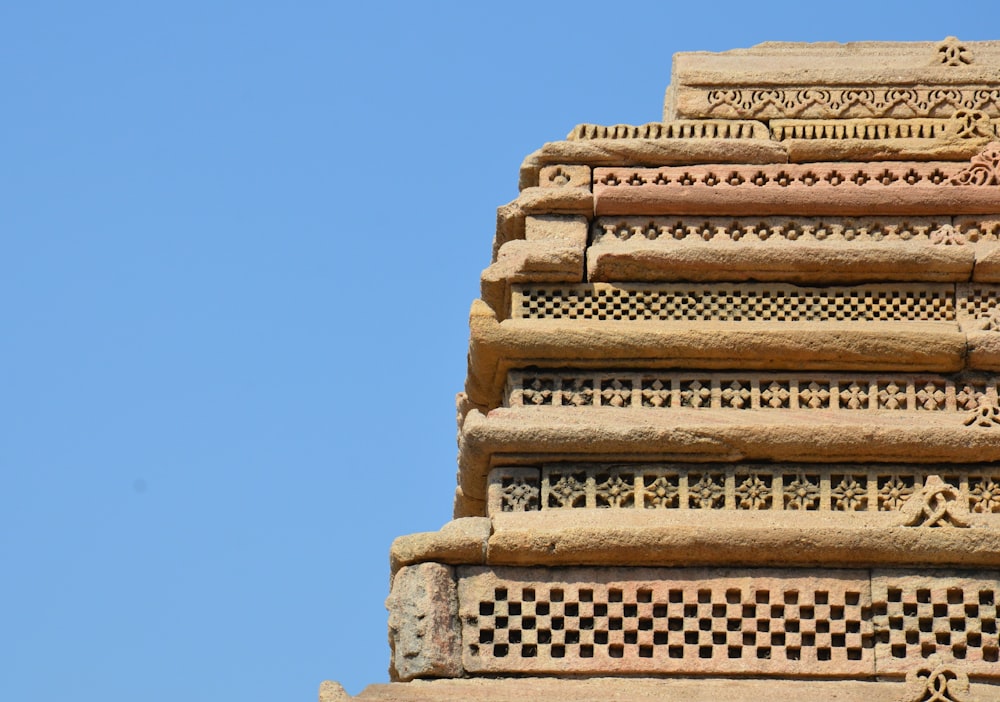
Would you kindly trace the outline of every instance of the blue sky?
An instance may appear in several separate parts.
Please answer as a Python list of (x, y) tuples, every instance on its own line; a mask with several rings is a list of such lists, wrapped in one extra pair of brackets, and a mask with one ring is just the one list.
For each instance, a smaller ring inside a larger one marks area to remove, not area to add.
[(322, 679), (339, 679), (352, 694), (387, 677), (386, 613), (389, 544), (395, 535), (436, 529), (450, 517), (455, 467), (454, 395), (464, 380), (468, 309), (488, 260), (496, 207), (516, 197), (517, 168), (523, 156), (582, 122), (637, 123), (659, 120), (673, 52), (744, 47), (763, 41), (989, 39), (1000, 15), (995, 3), (880, 2), (544, 3), (135, 2), (33, 2), (0, 4), (0, 242), (0, 421), (0, 699), (162, 702), (312, 700)]

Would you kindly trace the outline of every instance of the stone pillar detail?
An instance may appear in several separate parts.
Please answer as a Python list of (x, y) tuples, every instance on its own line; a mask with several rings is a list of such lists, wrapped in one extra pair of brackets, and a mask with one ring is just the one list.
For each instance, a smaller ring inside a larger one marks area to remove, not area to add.
[(452, 567), (434, 563), (422, 563), (417, 565), (403, 567), (396, 573), (386, 605), (389, 610), (389, 637), (392, 654), (392, 679), (403, 681), (419, 678), (456, 677), (462, 674), (460, 651), (456, 590)]

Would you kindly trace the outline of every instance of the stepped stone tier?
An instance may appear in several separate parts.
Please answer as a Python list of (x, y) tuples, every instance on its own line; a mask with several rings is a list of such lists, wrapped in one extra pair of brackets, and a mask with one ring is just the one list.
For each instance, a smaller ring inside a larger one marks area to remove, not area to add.
[[(458, 402), (460, 453), (454, 520), (437, 532), (400, 537), (392, 546), (389, 615), (392, 683), (367, 687), (361, 700), (681, 699), (686, 700), (1000, 700), (1000, 42), (962, 42), (952, 37), (936, 43), (764, 44), (741, 51), (676, 54), (662, 122), (636, 126), (579, 125), (562, 141), (547, 144), (523, 161), (519, 198), (499, 209), (492, 264), (482, 274), (482, 296), (472, 304), (468, 383)], [(335, 683), (325, 683), (320, 695), (327, 702), (347, 697)]]

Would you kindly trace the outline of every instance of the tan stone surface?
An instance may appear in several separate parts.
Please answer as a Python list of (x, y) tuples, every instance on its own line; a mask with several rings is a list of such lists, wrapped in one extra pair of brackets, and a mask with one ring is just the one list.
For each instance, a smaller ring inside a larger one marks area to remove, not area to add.
[[(889, 162), (852, 164), (836, 162), (801, 164), (734, 166), (723, 164), (703, 166), (645, 168), (594, 168), (594, 186), (595, 214), (600, 215), (715, 214), (738, 215), (801, 215), (822, 216), (995, 214), (1000, 197), (991, 176), (980, 182), (964, 178), (969, 166), (954, 162)], [(996, 152), (990, 146), (991, 163)]]
[(936, 42), (888, 43), (872, 42), (802, 44), (786, 42), (769, 42), (747, 49), (738, 49), (719, 53), (697, 52), (675, 54), (670, 86), (665, 101), (664, 119), (728, 118), (747, 119), (795, 118), (948, 117), (960, 110), (979, 110), (994, 117), (1000, 114), (996, 75), (1000, 59), (1000, 42), (964, 42), (951, 38)]
[[(963, 281), (971, 278), (976, 254), (970, 247), (913, 246), (897, 243), (878, 243), (868, 246), (850, 248), (841, 244), (805, 244), (791, 247), (779, 242), (765, 242), (751, 246), (736, 244), (715, 245), (706, 242), (660, 243), (634, 241), (593, 245), (587, 252), (587, 278), (592, 281), (777, 281), (799, 283), (856, 283), (873, 279), (907, 281)], [(1000, 260), (995, 254), (988, 263), (990, 274), (984, 273), (980, 280), (1000, 281), (1000, 268), (993, 261)]]
[(510, 285), (516, 282), (580, 282), (584, 277), (584, 246), (557, 239), (537, 241), (513, 240), (500, 247), (496, 262), (483, 271), (481, 278), (481, 298), (496, 311), (503, 313), (509, 307)]
[(587, 164), (591, 166), (652, 166), (709, 163), (783, 163), (788, 160), (785, 146), (767, 139), (720, 139), (716, 138), (694, 139), (609, 139), (550, 142), (524, 159), (521, 166), (519, 185), (522, 191), (540, 184), (539, 172), (542, 167), (554, 164)]
[(872, 575), (873, 622), (876, 628), (887, 633), (877, 640), (875, 653), (879, 660), (878, 669), (887, 673), (903, 673), (912, 669), (914, 660), (935, 656), (940, 662), (953, 665), (968, 675), (1000, 677), (1000, 644), (998, 640), (998, 620), (1000, 616), (1000, 572), (993, 570), (916, 573), (877, 569)]
[(343, 688), (338, 682), (328, 680), (321, 683), (318, 696), (319, 702), (346, 702), (352, 698)]
[(491, 521), (484, 517), (467, 517), (453, 519), (436, 532), (423, 532), (398, 537), (393, 541), (390, 551), (390, 561), (391, 571), (394, 576), (401, 567), (428, 561), (433, 561), (446, 564), (466, 564), (485, 563), (487, 542), (491, 532)]
[(896, 514), (876, 513), (860, 516), (841, 513), (775, 512), (740, 513), (699, 511), (635, 512), (608, 515), (605, 511), (571, 511), (556, 513), (501, 514), (494, 517), (495, 531), (490, 539), (487, 561), (490, 565), (577, 566), (778, 566), (783, 567), (908, 565), (981, 567), (1000, 567), (1000, 535), (995, 525), (990, 528), (918, 528), (901, 526)]
[[(778, 684), (774, 680), (756, 679), (601, 677), (577, 679), (558, 677), (509, 677), (477, 679), (419, 681), (368, 686), (356, 699), (362, 702), (520, 702), (526, 700), (556, 700), (570, 702), (753, 702), (765, 699), (775, 702), (801, 702), (807, 700), (830, 702), (899, 702), (915, 698), (910, 687), (898, 680), (866, 681), (839, 680), (835, 681), (783, 679)], [(1000, 686), (977, 680), (971, 684), (971, 699), (981, 702), (1000, 700)]]
[(710, 409), (681, 409), (666, 413), (639, 410), (518, 407), (495, 409), (486, 416), (474, 410), (465, 417), (460, 436), (460, 483), (465, 494), (476, 499), (486, 499), (488, 471), (501, 461), (508, 465), (530, 465), (555, 459), (570, 461), (765, 461), (842, 462), (846, 461), (967, 463), (1000, 460), (1000, 423), (969, 422), (969, 416), (932, 412), (922, 416), (901, 412), (869, 413), (749, 410), (738, 412)]
[(422, 677), (459, 677), (462, 673), (460, 658), (460, 636), (457, 618), (457, 595), (452, 567), (435, 563), (423, 563), (402, 568), (395, 575), (386, 605), (389, 612), (389, 639), (392, 655), (390, 673), (392, 679), (404, 681)]
[(767, 139), (771, 137), (766, 124), (756, 121), (714, 120), (681, 120), (640, 125), (616, 125), (606, 126), (591, 124), (579, 124), (566, 137), (566, 141), (582, 141), (600, 139), (683, 139), (687, 140), (708, 139)]
[(592, 178), (591, 167), (583, 165), (570, 165), (562, 164), (542, 167), (539, 172), (538, 187), (579, 187), (590, 188)]
[(966, 337), (953, 322), (913, 322), (794, 324), (758, 322), (702, 322), (695, 326), (686, 322), (637, 321), (633, 322), (513, 319), (499, 322), (490, 308), (480, 301), (473, 305), (471, 317), (470, 365), (466, 391), (473, 405), (498, 406), (508, 370), (524, 366), (560, 367), (571, 363), (578, 367), (605, 367), (655, 369), (692, 367), (703, 369), (729, 368), (738, 360), (739, 368), (760, 370), (785, 368), (872, 371), (882, 370), (948, 372), (960, 370), (965, 363)]
[(538, 370), (509, 372), (503, 405), (510, 407), (563, 407), (625, 409), (664, 412), (680, 410), (722, 410), (739, 412), (760, 409), (770, 412), (797, 411), (818, 412), (817, 419), (830, 416), (831, 412), (908, 412), (922, 415), (931, 412), (960, 413), (963, 418), (984, 406), (997, 406), (999, 377), (990, 374), (964, 373), (952, 376), (892, 372), (883, 374), (812, 372), (757, 373), (746, 371), (711, 372), (690, 370), (681, 372), (561, 369), (557, 371)]
[(870, 616), (870, 589), (867, 571), (800, 571), (610, 568), (536, 569), (463, 567), (458, 570), (460, 613), (463, 629), (463, 664), (469, 673), (630, 674), (654, 672), (664, 674), (766, 674), (824, 677), (870, 676), (875, 673)]
[[(690, 512), (701, 516), (679, 517), (684, 525), (696, 520), (755, 520), (779, 525), (788, 520), (825, 518), (832, 526), (843, 516), (851, 525), (880, 527), (899, 526), (1000, 528), (1000, 464), (914, 463), (716, 463), (634, 462), (622, 463), (590, 462), (554, 462), (533, 466), (500, 466), (489, 473), (488, 514), (501, 524), (521, 524), (517, 515), (546, 511), (545, 519), (554, 524), (563, 515), (588, 511), (596, 519), (620, 521), (633, 526), (665, 524), (671, 517), (636, 517)], [(529, 515), (526, 525), (545, 525)], [(925, 509), (936, 506), (932, 516)], [(743, 522), (723, 521), (730, 526)], [(839, 515), (827, 519), (828, 511)], [(589, 519), (585, 516), (566, 519)]]

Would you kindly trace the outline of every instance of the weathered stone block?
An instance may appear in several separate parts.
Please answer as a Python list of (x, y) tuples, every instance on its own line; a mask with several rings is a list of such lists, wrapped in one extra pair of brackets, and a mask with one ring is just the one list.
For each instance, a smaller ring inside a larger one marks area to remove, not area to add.
[(716, 53), (696, 52), (675, 54), (671, 82), (665, 99), (664, 119), (723, 118), (737, 119), (917, 117), (946, 118), (962, 110), (978, 111), (992, 117), (1000, 116), (1000, 94), (995, 77), (1000, 61), (1000, 42), (962, 42), (952, 37), (940, 42), (885, 43), (869, 42), (806, 44), (770, 41), (751, 48)]
[(541, 167), (539, 174), (539, 187), (576, 187), (591, 188), (591, 170), (589, 166), (565, 164)]
[(462, 675), (460, 636), (457, 617), (456, 587), (452, 568), (438, 563), (423, 563), (400, 569), (395, 575), (391, 592), (386, 602), (389, 613), (389, 639), (392, 652), (391, 678), (402, 681), (431, 677), (457, 677)]

